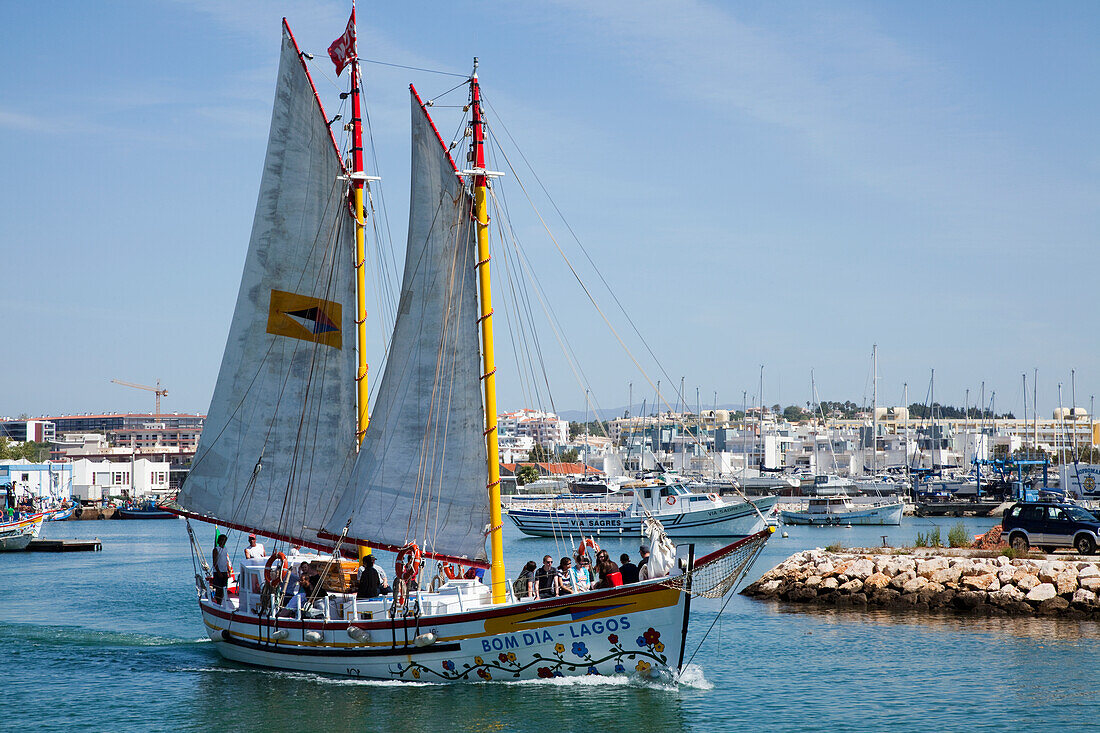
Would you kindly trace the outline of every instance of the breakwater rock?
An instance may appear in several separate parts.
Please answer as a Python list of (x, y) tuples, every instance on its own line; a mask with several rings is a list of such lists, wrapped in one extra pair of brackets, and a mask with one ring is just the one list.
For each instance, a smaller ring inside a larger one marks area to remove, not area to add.
[(1069, 558), (1015, 558), (963, 550), (849, 550), (834, 552), (817, 549), (796, 553), (741, 591), (753, 598), (836, 606), (874, 607), (910, 611), (941, 610), (990, 615), (1053, 615), (1082, 618), (1100, 616), (1100, 561)]

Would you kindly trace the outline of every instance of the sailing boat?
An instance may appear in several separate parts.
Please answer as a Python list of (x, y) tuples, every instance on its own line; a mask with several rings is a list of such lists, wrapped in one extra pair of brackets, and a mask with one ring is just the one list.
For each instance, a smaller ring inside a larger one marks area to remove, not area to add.
[[(682, 663), (691, 596), (720, 597), (733, 589), (769, 537), (764, 530), (697, 560), (691, 546), (674, 548), (657, 522), (649, 522), (652, 580), (543, 600), (515, 593), (504, 572), (486, 199), (491, 172), (485, 169), (483, 122), (476, 62), (469, 84), (472, 121), (471, 170), (457, 168), (415, 88), (411, 89), (412, 159), (409, 234), (397, 317), (368, 427), (363, 255), (364, 191), (373, 179), (363, 171), (354, 8), (344, 36), (329, 49), (338, 70), (350, 63), (353, 120), (351, 164), (344, 163), (304, 59), (285, 18), (272, 122), (252, 234), (220, 372), (193, 468), (171, 510), (188, 518), (199, 608), (208, 634), (223, 657), (255, 665), (377, 679), (472, 681), (636, 672), (643, 675), (674, 673)], [(216, 587), (190, 519), (275, 539), (272, 557), (239, 563), (235, 587)], [(392, 595), (358, 598), (355, 569), (367, 548), (398, 553)], [(454, 573), (451, 564), (489, 571), (489, 584)], [(436, 561), (437, 577), (420, 570), (425, 558)], [(304, 591), (294, 595), (294, 570)]]

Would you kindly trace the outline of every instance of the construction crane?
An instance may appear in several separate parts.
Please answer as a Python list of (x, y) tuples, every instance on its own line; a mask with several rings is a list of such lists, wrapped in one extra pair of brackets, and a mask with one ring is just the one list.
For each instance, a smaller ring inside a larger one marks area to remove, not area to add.
[(120, 385), (154, 392), (156, 396), (155, 402), (156, 408), (156, 415), (161, 415), (161, 405), (160, 401), (162, 396), (166, 396), (168, 392), (167, 388), (162, 388), (159, 379), (158, 379), (155, 387), (127, 382), (115, 379), (112, 379), (111, 382)]

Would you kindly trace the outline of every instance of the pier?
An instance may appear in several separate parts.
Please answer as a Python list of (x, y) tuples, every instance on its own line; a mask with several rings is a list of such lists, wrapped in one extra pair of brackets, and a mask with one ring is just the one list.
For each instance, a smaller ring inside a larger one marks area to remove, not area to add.
[(33, 539), (25, 550), (29, 552), (55, 552), (102, 551), (102, 543), (96, 538), (91, 540), (71, 539), (52, 540), (46, 539)]
[(1035, 553), (1023, 559), (991, 551), (966, 549), (876, 548), (832, 552), (820, 549), (809, 550), (793, 555), (744, 589), (742, 594), (760, 599), (864, 609), (870, 607), (910, 611), (941, 611), (1003, 616), (1055, 615), (1070, 618), (1100, 618), (1100, 560), (1078, 555), (1060, 555), (1055, 558)]

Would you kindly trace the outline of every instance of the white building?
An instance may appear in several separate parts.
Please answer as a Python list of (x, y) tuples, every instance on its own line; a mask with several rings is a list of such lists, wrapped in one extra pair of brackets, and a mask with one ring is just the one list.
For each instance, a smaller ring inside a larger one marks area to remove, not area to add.
[(169, 463), (165, 461), (153, 461), (142, 457), (128, 462), (113, 462), (105, 459), (101, 460), (81, 459), (72, 462), (72, 492), (74, 497), (84, 501), (98, 501), (109, 498), (127, 498), (136, 499), (169, 493)]
[(51, 499), (57, 501), (67, 500), (71, 497), (72, 475), (72, 464), (50, 462), (38, 463), (7, 459), (0, 461), (0, 487), (11, 484), (16, 500), (28, 495), (35, 498)]
[(502, 438), (506, 436), (523, 436), (530, 437), (534, 442), (549, 448), (565, 443), (568, 439), (568, 422), (560, 419), (556, 414), (530, 409), (523, 409), (498, 415), (498, 436)]
[(527, 461), (530, 452), (536, 444), (533, 438), (525, 435), (500, 435), (498, 440), (501, 463), (519, 463)]

